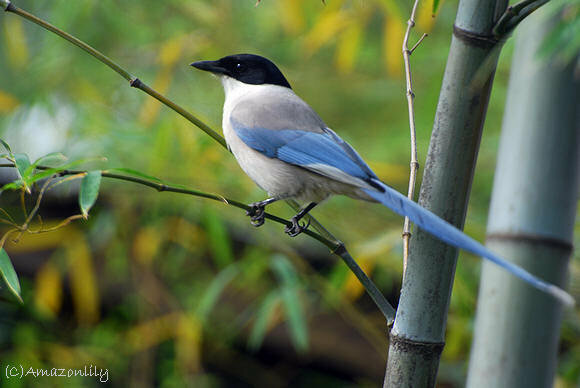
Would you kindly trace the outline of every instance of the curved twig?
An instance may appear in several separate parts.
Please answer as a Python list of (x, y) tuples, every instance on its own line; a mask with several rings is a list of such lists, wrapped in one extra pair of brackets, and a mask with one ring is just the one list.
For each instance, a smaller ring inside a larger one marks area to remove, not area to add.
[[(410, 171), (408, 193), (407, 197), (411, 200), (414, 200), (416, 178), (419, 167), (417, 152), (416, 136), (416, 132), (414, 114), (414, 94), (412, 86), (412, 76), (410, 62), (410, 56), (428, 34), (423, 34), (414, 46), (410, 50), (408, 46), (411, 29), (415, 26), (415, 19), (419, 1), (415, 0), (410, 17), (407, 22), (407, 26), (402, 45), (402, 52), (404, 61), (406, 78), (406, 94), (408, 107), (411, 149)], [(403, 234), (403, 277), (405, 273), (408, 258), (411, 233), (411, 223), (408, 217), (405, 216)]]

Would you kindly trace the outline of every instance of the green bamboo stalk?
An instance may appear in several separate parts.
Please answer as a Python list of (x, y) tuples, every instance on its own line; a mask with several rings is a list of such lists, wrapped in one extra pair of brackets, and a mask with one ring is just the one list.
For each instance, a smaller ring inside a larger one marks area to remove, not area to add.
[[(493, 27), (507, 6), (507, 0), (460, 0), (450, 50), (440, 95), (419, 198), (420, 204), (459, 228), (463, 226), (476, 159), (495, 69), (501, 45), (492, 34)], [(458, 250), (439, 241), (418, 228), (411, 241), (410, 255), (404, 277), (397, 315), (390, 336), (389, 358), (384, 383), (384, 387), (433, 387), (435, 383), (440, 355), (444, 345), (445, 326)]]
[[(580, 105), (580, 80), (574, 76), (574, 63), (562, 65), (552, 58), (540, 58), (537, 51), (558, 20), (540, 14), (523, 23), (518, 31), (507, 100), (489, 217), (487, 242), (490, 249), (525, 269), (563, 287), (567, 279), (567, 268), (572, 249), (573, 233), (579, 189), (580, 143), (580, 123), (578, 113)], [(487, 387), (533, 388), (553, 387), (562, 311), (562, 305), (484, 262), (479, 293), (474, 339), (471, 355), (467, 384), (469, 388)]]

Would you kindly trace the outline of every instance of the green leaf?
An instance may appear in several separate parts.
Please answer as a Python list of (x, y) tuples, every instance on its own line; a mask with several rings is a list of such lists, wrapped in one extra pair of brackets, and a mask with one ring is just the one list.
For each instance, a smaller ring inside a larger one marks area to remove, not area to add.
[(60, 152), (54, 152), (43, 156), (37, 159), (33, 164), (34, 167), (44, 164), (49, 164), (57, 162), (61, 162), (67, 160), (66, 156)]
[(10, 146), (2, 139), (0, 137), (0, 142), (6, 150), (10, 153), (12, 153)]
[(197, 308), (196, 315), (201, 322), (204, 322), (226, 286), (231, 282), (238, 272), (238, 268), (234, 265), (230, 265), (220, 272), (212, 281), (210, 285), (202, 297)]
[(308, 333), (306, 325), (306, 321), (302, 306), (300, 302), (300, 296), (298, 290), (298, 279), (295, 271), (291, 263), (284, 256), (278, 255), (273, 257), (272, 266), (274, 271), (281, 282), (280, 290), (283, 304), (288, 319), (288, 323), (292, 340), (295, 347), (299, 352), (303, 352), (307, 350), (308, 346)]
[(76, 160), (60, 166), (43, 170), (41, 170), (37, 173), (28, 178), (26, 181), (27, 184), (30, 185), (37, 181), (42, 179), (69, 169), (78, 165), (88, 162), (94, 161), (97, 158), (86, 159)]
[(440, 0), (433, 0), (432, 14), (435, 15), (436, 15), (437, 12), (440, 4)]
[(150, 180), (155, 181), (159, 183), (163, 183), (164, 182), (160, 179), (133, 169), (127, 168), (111, 168), (113, 169), (108, 169), (105, 171), (110, 172), (115, 172), (122, 173), (141, 178)]
[(259, 309), (256, 314), (254, 323), (248, 341), (249, 348), (256, 351), (262, 343), (268, 329), (268, 325), (277, 305), (281, 302), (280, 294), (276, 289), (267, 295), (263, 300)]
[(4, 248), (0, 248), (0, 273), (3, 280), (12, 294), (15, 296), (20, 303), (24, 303), (21, 296), (21, 289), (18, 277), (15, 271), (11, 261), (7, 253)]
[(101, 171), (99, 170), (88, 172), (84, 178), (82, 179), (79, 194), (79, 203), (83, 217), (87, 218), (89, 210), (94, 204), (98, 196), (100, 186), (101, 178)]
[(16, 166), (20, 176), (25, 181), (25, 177), (29, 174), (29, 171), (27, 171), (31, 165), (30, 161), (27, 155), (22, 153), (17, 153), (13, 155), (15, 163)]
[(7, 190), (18, 190), (24, 187), (24, 182), (20, 179), (17, 180), (6, 184), (0, 188), (0, 192)]
[(211, 208), (206, 208), (205, 210), (204, 225), (206, 229), (208, 237), (208, 243), (214, 259), (221, 269), (234, 261), (232, 243), (223, 221), (217, 212)]

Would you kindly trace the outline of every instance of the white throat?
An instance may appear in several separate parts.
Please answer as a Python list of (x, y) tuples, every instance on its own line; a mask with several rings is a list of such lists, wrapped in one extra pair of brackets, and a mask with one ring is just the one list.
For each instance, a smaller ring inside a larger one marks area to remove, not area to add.
[(224, 115), (228, 115), (233, 107), (242, 99), (251, 98), (258, 98), (257, 102), (261, 98), (269, 98), (268, 95), (281, 95), (294, 94), (292, 90), (288, 88), (276, 85), (268, 84), (262, 84), (258, 85), (245, 83), (228, 76), (223, 75), (219, 76), (225, 92)]

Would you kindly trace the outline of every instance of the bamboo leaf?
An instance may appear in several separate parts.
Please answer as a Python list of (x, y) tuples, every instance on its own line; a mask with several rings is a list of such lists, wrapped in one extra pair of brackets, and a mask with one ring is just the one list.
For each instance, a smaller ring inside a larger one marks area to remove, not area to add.
[(29, 58), (29, 53), (23, 24), (23, 20), (15, 18), (5, 18), (4, 23), (4, 34), (5, 51), (8, 61), (13, 68), (20, 68), (28, 62)]
[(24, 181), (27, 175), (27, 171), (31, 165), (30, 161), (27, 155), (22, 153), (17, 153), (13, 155), (15, 164), (19, 174)]
[(285, 16), (279, 20), (282, 24), (287, 33), (296, 34), (304, 30), (305, 24), (305, 18), (303, 14), (304, 9), (303, 4), (303, 0), (279, 0), (280, 14)]
[(89, 245), (84, 236), (78, 232), (69, 233), (69, 240), (66, 244), (66, 252), (71, 291), (75, 315), (80, 324), (92, 324), (97, 322), (99, 318), (99, 304), (100, 306), (97, 278)]
[(342, 30), (347, 23), (348, 19), (347, 15), (342, 10), (336, 10), (338, 11), (324, 13), (304, 39), (304, 43), (307, 53), (312, 54), (319, 50), (324, 45), (334, 38), (339, 31)]
[(257, 350), (262, 343), (264, 338), (267, 333), (269, 323), (270, 323), (276, 308), (279, 304), (281, 300), (279, 290), (273, 290), (263, 300), (259, 309), (256, 314), (254, 323), (248, 341), (248, 347), (253, 350)]
[[(434, 4), (430, 4), (427, 2), (420, 2), (418, 7), (416, 24), (418, 31), (427, 33), (431, 32), (434, 26), (436, 19), (436, 12), (432, 10), (434, 9)], [(438, 6), (439, 8), (442, 4), (440, 0), (435, 0), (439, 3)]]
[(39, 165), (55, 163), (58, 163), (67, 160), (66, 156), (60, 152), (52, 152), (37, 159), (32, 165), (35, 167)]
[(21, 289), (18, 277), (15, 271), (11, 261), (7, 253), (4, 248), (0, 248), (0, 274), (4, 282), (8, 288), (11, 293), (15, 296), (20, 303), (24, 303), (21, 296)]
[(433, 0), (432, 13), (434, 15), (436, 15), (439, 8), (440, 2), (440, 0)]
[(59, 312), (62, 305), (63, 286), (61, 274), (57, 266), (52, 260), (41, 267), (36, 275), (34, 288), (35, 292), (35, 304), (40, 312), (50, 317), (54, 317)]
[(10, 94), (1, 90), (0, 91), (0, 113), (8, 113), (12, 111), (20, 104), (19, 100)]
[(221, 269), (234, 261), (232, 244), (224, 223), (218, 214), (211, 208), (207, 208), (205, 211), (204, 223), (208, 236), (209, 246), (214, 259)]
[(99, 191), (101, 179), (101, 171), (99, 170), (88, 172), (81, 182), (81, 185), (79, 195), (79, 203), (83, 217), (87, 218), (89, 210), (93, 206), (96, 201)]
[(308, 334), (305, 316), (300, 301), (300, 297), (298, 291), (298, 281), (296, 273), (292, 265), (285, 257), (279, 255), (274, 257), (272, 264), (273, 269), (282, 284), (280, 290), (282, 301), (288, 320), (288, 325), (293, 343), (296, 349), (300, 352), (306, 351), (308, 347)]
[(355, 19), (342, 33), (338, 42), (335, 60), (336, 65), (339, 71), (346, 73), (350, 72), (353, 68), (357, 52), (360, 46), (363, 29), (362, 23), (358, 20)]
[(200, 321), (204, 323), (219, 297), (225, 288), (233, 279), (238, 273), (238, 269), (235, 265), (230, 265), (220, 272), (212, 281), (210, 285), (200, 300), (197, 310), (197, 316)]
[(401, 43), (404, 37), (405, 31), (403, 23), (398, 19), (387, 15), (385, 21), (383, 41), (384, 47), (384, 57), (388, 75), (396, 77), (403, 75), (403, 61), (401, 53)]
[(24, 182), (20, 179), (17, 180), (4, 185), (0, 188), (0, 192), (7, 190), (18, 190), (24, 187)]
[(10, 147), (7, 142), (6, 142), (2, 139), (0, 137), (0, 142), (5, 149), (10, 153), (12, 153), (12, 151)]

